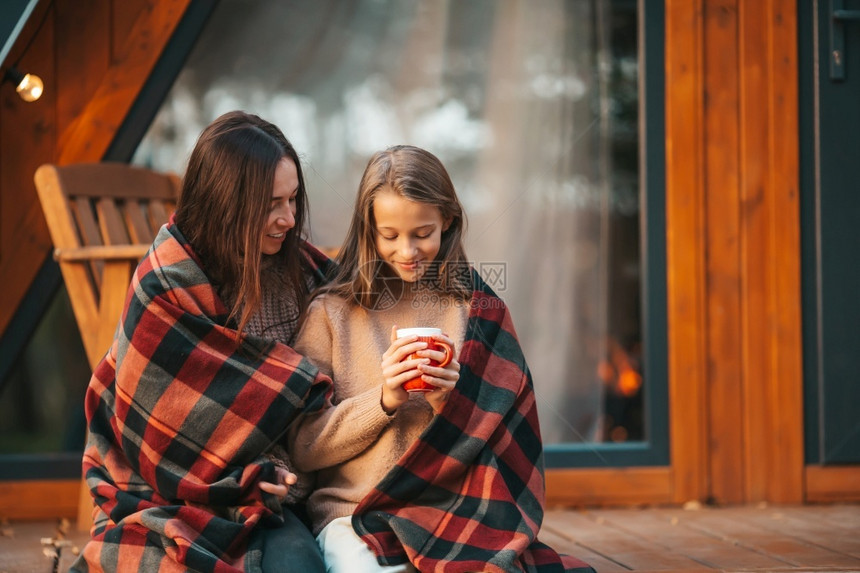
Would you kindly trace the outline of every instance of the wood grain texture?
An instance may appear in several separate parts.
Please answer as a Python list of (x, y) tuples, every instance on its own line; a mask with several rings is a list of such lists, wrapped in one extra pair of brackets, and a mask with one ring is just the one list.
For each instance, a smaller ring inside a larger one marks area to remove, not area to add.
[(111, 45), (110, 60), (112, 62), (121, 55), (121, 50), (127, 40), (130, 36), (135, 25), (143, 10), (148, 9), (150, 5), (157, 3), (160, 0), (113, 0), (111, 26), (112, 33), (111, 38)]
[(65, 131), (80, 114), (99, 85), (110, 65), (111, 34), (110, 17), (114, 0), (56, 0), (57, 20), (63, 24), (57, 27), (55, 40), (56, 48), (56, 81), (51, 88), (63, 96), (56, 99), (58, 133)]
[(672, 495), (675, 502), (706, 498), (708, 491), (708, 450), (706, 418), (706, 340), (704, 335), (706, 297), (705, 282), (705, 214), (702, 190), (704, 184), (703, 143), (703, 28), (701, 0), (666, 0), (665, 60), (666, 170), (667, 317), (669, 357), (670, 447), (673, 480)]
[[(560, 551), (582, 559), (601, 573), (660, 571), (664, 573), (751, 572), (844, 572), (860, 570), (860, 559), (857, 555), (860, 526), (860, 506), (841, 504), (822, 506), (783, 506), (708, 508), (690, 511), (674, 508), (587, 510), (550, 510), (546, 514), (537, 539)], [(0, 571), (47, 571), (51, 568), (43, 555), (40, 539), (56, 535), (57, 518), (71, 516), (53, 514), (43, 518), (13, 517), (3, 529), (10, 534), (0, 536)], [(26, 494), (30, 498), (52, 499), (58, 490), (43, 488), (42, 483)], [(80, 549), (89, 537), (85, 532), (69, 531), (66, 536)], [(71, 563), (71, 551), (64, 551), (65, 565), (59, 570), (66, 571)]]
[[(66, 248), (81, 247), (81, 239), (70, 222), (74, 220), (72, 209), (62, 193), (56, 168), (51, 165), (43, 165), (36, 171), (35, 179), (41, 204), (51, 207), (43, 210), (43, 216), (47, 220), (53, 244)], [(69, 296), (78, 327), (81, 332), (98, 332), (99, 328), (97, 311), (98, 305), (97, 283), (93, 282), (93, 276), (100, 276), (98, 272), (92, 273), (86, 266), (82, 265), (61, 265), (60, 268)], [(104, 350), (97, 347), (86, 336), (82, 337), (90, 366), (94, 367)], [(94, 235), (84, 240), (97, 241), (95, 221), (90, 221), (88, 225)], [(88, 213), (88, 208), (81, 212)]]
[(588, 562), (599, 571), (729, 572), (860, 571), (860, 536), (860, 505), (805, 506), (773, 506), (763, 504), (755, 506), (738, 506), (689, 510), (673, 508), (619, 509), (547, 511), (539, 538), (561, 551), (576, 555)]
[(546, 474), (547, 504), (550, 507), (560, 506), (564, 507), (648, 503), (669, 503), (672, 499), (672, 480), (671, 471), (664, 467), (637, 467), (631, 468), (577, 469), (547, 469)]
[[(747, 569), (772, 570), (788, 565), (787, 561), (776, 555), (769, 555), (760, 551), (755, 547), (734, 542), (730, 539), (723, 539), (702, 528), (688, 527), (687, 522), (692, 517), (710, 515), (710, 510), (684, 511), (643, 511), (635, 514), (636, 528), (631, 530), (619, 514), (611, 511), (597, 510), (589, 513), (598, 521), (614, 529), (626, 530), (647, 547), (662, 548), (665, 555), (691, 560), (697, 567), (706, 562), (711, 568), (725, 570)], [(645, 568), (639, 560), (629, 560), (624, 562), (635, 568)]]
[(60, 135), (57, 163), (63, 165), (76, 162), (101, 160), (139, 92), (145, 83), (188, 5), (191, 0), (161, 0), (148, 6), (141, 11), (124, 44), (118, 47), (110, 65), (86, 106)]
[[(135, 237), (145, 235), (150, 239), (168, 219), (145, 218), (141, 212), (148, 209), (151, 193), (158, 205), (155, 213), (166, 214), (165, 205), (174, 206), (179, 193), (179, 180), (177, 176), (119, 163), (96, 162), (62, 166), (47, 164), (40, 166), (35, 175), (36, 186), (69, 296), (90, 365), (93, 369), (109, 347), (125, 300), (132, 271), (151, 243), (134, 243)], [(125, 212), (129, 206), (133, 207), (131, 215)], [(136, 224), (139, 229), (130, 231)]]
[(802, 398), (798, 176), (797, 22), (792, 3), (786, 0), (673, 2), (666, 3), (667, 230), (671, 444), (675, 501), (711, 499), (725, 504), (757, 501), (798, 502), (803, 498)]
[(804, 471), (805, 483), (805, 501), (812, 502), (860, 501), (860, 466), (854, 465), (852, 466), (836, 466), (832, 467), (812, 466), (807, 466)]
[(7, 519), (24, 519), (29, 520), (63, 518), (70, 518), (76, 515), (78, 503), (78, 491), (81, 480), (33, 480), (31, 481), (3, 481), (0, 490), (0, 517)]
[(87, 158), (100, 160), (191, 0), (57, 0), (38, 4), (9, 55), (10, 62), (20, 60), (22, 67), (38, 71), (46, 86), (44, 95), (36, 103), (23, 103), (9, 84), (3, 84), (0, 96), (0, 257), (0, 333), (5, 330), (41, 266), (50, 254), (52, 246), (33, 183), (33, 175), (40, 164), (59, 161), (74, 162)]
[(747, 492), (745, 500), (796, 503), (803, 499), (803, 454), (800, 286), (800, 212), (798, 198), (799, 174), (798, 165), (797, 24), (794, 3), (783, 0), (769, 0), (761, 3), (740, 3), (741, 115), (741, 240), (743, 325), (741, 339), (743, 343), (744, 481)]
[(769, 363), (768, 319), (772, 311), (772, 298), (767, 295), (772, 277), (768, 270), (771, 246), (769, 231), (769, 161), (770, 127), (768, 75), (772, 67), (768, 57), (768, 34), (761, 32), (766, 28), (768, 7), (767, 2), (744, 3), (739, 6), (740, 82), (740, 140), (739, 157), (741, 173), (740, 188), (740, 224), (741, 238), (739, 262), (742, 276), (741, 295), (743, 307), (740, 342), (742, 346), (743, 386), (742, 398), (744, 406), (743, 429), (746, 441), (743, 451), (744, 489), (752, 499), (767, 499), (768, 476), (773, 459), (771, 446), (768, 438), (771, 412), (768, 406), (769, 394), (767, 380), (771, 369)]
[(709, 497), (721, 503), (736, 503), (744, 500), (742, 416), (745, 412), (741, 395), (743, 380), (740, 338), (741, 316), (739, 250), (740, 246), (739, 161), (739, 134), (737, 0), (705, 0), (704, 23), (704, 77), (705, 181), (703, 189), (706, 215), (705, 228), (706, 290), (707, 312), (705, 328), (707, 339), (707, 410), (703, 413), (708, 420), (710, 471)]
[(770, 232), (772, 249), (768, 270), (771, 274), (770, 289), (772, 319), (769, 323), (769, 338), (771, 346), (768, 358), (771, 375), (768, 379), (772, 422), (768, 439), (772, 442), (773, 455), (768, 501), (780, 503), (797, 503), (803, 499), (804, 480), (801, 273), (799, 149), (798, 32), (797, 7), (793, 0), (771, 0), (768, 26), (770, 43), (769, 50), (772, 69), (769, 79), (771, 136), (769, 149), (770, 165)]

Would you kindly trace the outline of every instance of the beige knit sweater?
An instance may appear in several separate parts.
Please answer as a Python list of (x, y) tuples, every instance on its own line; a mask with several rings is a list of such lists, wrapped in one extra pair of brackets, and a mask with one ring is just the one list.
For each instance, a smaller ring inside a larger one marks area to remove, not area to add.
[(293, 346), (334, 379), (333, 407), (313, 415), (300, 417), (289, 433), (289, 449), (292, 461), (300, 471), (317, 471), (316, 485), (308, 501), (308, 509), (315, 535), (334, 518), (351, 515), (361, 500), (386, 474), (419, 436), (434, 416), (432, 409), (422, 394), (414, 394), (390, 417), (381, 407), (382, 355), (390, 345), (390, 332), (393, 324), (401, 328), (421, 326), (439, 327), (455, 342), (457, 355), (463, 343), (468, 315), (468, 302), (439, 297), (418, 289), (406, 292), (393, 306), (384, 310), (368, 310), (334, 295), (323, 295), (310, 304), (306, 321)]

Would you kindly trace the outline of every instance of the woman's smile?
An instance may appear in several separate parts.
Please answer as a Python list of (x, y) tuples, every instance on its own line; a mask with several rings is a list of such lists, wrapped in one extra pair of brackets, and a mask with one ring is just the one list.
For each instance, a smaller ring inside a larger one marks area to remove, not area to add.
[(275, 172), (274, 186), (270, 203), (270, 211), (267, 222), (266, 234), (263, 236), (262, 253), (269, 255), (277, 253), (281, 248), (288, 231), (295, 226), (296, 204), (296, 198), (299, 184), (297, 170), (294, 162), (290, 159), (285, 157), (278, 165)]

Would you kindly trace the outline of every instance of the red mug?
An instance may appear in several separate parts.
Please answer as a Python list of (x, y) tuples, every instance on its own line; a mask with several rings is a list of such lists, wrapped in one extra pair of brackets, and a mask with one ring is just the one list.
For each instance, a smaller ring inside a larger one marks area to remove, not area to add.
[[(443, 367), (449, 364), (453, 357), (453, 351), (450, 345), (444, 342), (437, 340), (432, 336), (442, 334), (441, 329), (435, 328), (405, 328), (397, 330), (396, 334), (398, 338), (403, 338), (413, 336), (418, 336), (418, 341), (427, 343), (427, 350), (441, 351), (445, 353), (445, 357), (442, 362), (437, 362), (431, 359), (429, 366)], [(430, 392), (438, 388), (426, 382), (419, 376), (404, 383), (401, 387), (410, 392)], [(414, 353), (403, 360), (424, 358)]]

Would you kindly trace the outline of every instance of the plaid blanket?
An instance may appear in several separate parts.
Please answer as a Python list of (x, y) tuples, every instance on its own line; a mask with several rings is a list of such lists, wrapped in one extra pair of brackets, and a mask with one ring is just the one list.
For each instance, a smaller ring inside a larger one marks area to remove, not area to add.
[(543, 517), (545, 495), (541, 440), (532, 380), (506, 306), (473, 270), (474, 287), (466, 336), (460, 355), (460, 379), (444, 408), (416, 442), (353, 513), (353, 527), (385, 565), (409, 561), (421, 572), (531, 572), (594, 571), (586, 564), (570, 556), (561, 555), (536, 539)]
[[(280, 501), (259, 489), (259, 481), (274, 481), (274, 466), (262, 453), (283, 435), (297, 413), (322, 407), (330, 390), (330, 381), (301, 356), (283, 344), (250, 337), (237, 347), (234, 330), (227, 325), (228, 312), (175, 224), (162, 227), (151, 248), (134, 273), (114, 343), (93, 374), (85, 397), (89, 436), (83, 459), (84, 476), (95, 501), (92, 537), (72, 570), (147, 571), (230, 571), (259, 570), (260, 552), (248, 550), (249, 535), (256, 527), (277, 526), (282, 522)], [(330, 260), (306, 243), (301, 249), (310, 273), (320, 282)]]

